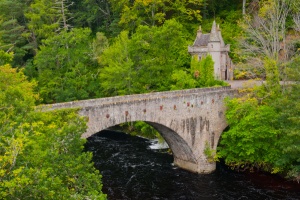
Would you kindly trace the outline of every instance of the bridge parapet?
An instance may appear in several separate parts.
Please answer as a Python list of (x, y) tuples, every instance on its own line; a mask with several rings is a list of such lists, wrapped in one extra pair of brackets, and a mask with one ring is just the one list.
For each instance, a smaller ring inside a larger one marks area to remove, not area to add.
[(219, 87), (199, 88), (182, 90), (178, 90), (162, 92), (157, 92), (141, 94), (137, 94), (120, 96), (110, 97), (100, 98), (85, 100), (72, 101), (72, 102), (57, 103), (45, 105), (41, 105), (42, 109), (48, 110), (52, 110), (62, 108), (70, 108), (85, 107), (96, 106), (113, 103), (114, 104), (119, 103), (123, 103), (127, 101), (140, 101), (148, 99), (162, 98), (166, 98), (174, 96), (179, 96), (177, 97), (197, 94), (206, 93), (220, 91), (227, 91), (232, 90), (230, 86), (222, 86), (224, 87)]

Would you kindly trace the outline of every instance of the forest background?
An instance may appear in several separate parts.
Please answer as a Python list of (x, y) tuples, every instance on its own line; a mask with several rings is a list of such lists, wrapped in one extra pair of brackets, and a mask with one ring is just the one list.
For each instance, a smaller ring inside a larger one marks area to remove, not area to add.
[[(228, 165), (240, 170), (263, 170), (281, 174), (300, 181), (300, 135), (299, 131), (300, 123), (299, 83), (300, 75), (299, 37), (300, 27), (299, 2), (295, 0), (162, 0), (73, 0), (0, 0), (0, 54), (1, 84), (0, 107), (1, 111), (0, 192), (2, 197), (11, 198), (19, 196), (30, 198), (38, 198), (56, 196), (60, 194), (62, 198), (94, 197), (105, 198), (101, 191), (101, 175), (93, 168), (92, 164), (85, 168), (83, 163), (90, 163), (91, 154), (81, 152), (84, 142), (79, 138), (85, 127), (83, 121), (71, 111), (54, 112), (47, 115), (34, 111), (34, 105), (129, 94), (220, 85), (225, 83), (213, 79), (212, 70), (213, 62), (209, 56), (199, 62), (194, 60), (187, 52), (187, 46), (192, 44), (200, 24), (204, 32), (209, 32), (213, 19), (219, 23), (225, 43), (231, 44), (231, 57), (236, 66), (235, 77), (239, 79), (259, 78), (267, 80), (267, 84), (261, 87), (247, 90), (244, 96), (227, 102), (228, 108), (227, 118), (231, 130), (223, 134), (217, 156), (223, 158)], [(51, 165), (55, 160), (61, 168), (60, 162), (68, 163), (69, 170), (66, 174)], [(152, 132), (152, 129), (142, 124), (135, 124), (146, 132)], [(292, 85), (280, 86), (278, 81), (292, 81)], [(75, 138), (69, 143), (65, 143), (66, 138)], [(79, 187), (84, 181), (87, 187)], [(41, 159), (46, 159), (41, 166)]]

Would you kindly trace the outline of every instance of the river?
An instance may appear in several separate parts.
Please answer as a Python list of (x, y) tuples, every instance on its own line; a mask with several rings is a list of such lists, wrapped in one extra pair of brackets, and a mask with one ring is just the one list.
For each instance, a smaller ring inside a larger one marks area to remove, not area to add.
[(172, 164), (173, 160), (172, 156), (164, 150), (155, 148), (157, 145), (154, 140), (148, 140), (143, 138), (131, 136), (121, 132), (106, 130), (89, 137), (85, 147), (85, 150), (93, 152), (93, 159), (96, 168), (100, 171), (103, 176), (102, 180), (103, 184), (103, 192), (107, 194), (109, 200), (135, 200), (161, 199), (188, 200), (232, 200), (257, 200), (286, 199), (293, 200), (300, 199), (300, 184), (289, 182), (277, 176), (261, 173), (239, 173), (229, 170), (225, 165), (218, 163), (215, 173), (205, 175), (192, 173), (178, 168)]

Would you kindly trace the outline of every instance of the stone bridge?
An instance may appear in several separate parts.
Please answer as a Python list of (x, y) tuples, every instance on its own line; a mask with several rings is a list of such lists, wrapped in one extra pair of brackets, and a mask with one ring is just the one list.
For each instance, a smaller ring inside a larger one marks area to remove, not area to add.
[(112, 97), (53, 104), (46, 106), (48, 110), (67, 108), (80, 108), (79, 114), (88, 118), (88, 129), (81, 137), (86, 138), (100, 131), (125, 122), (139, 121), (143, 121), (154, 127), (162, 136), (168, 144), (173, 153), (174, 159), (174, 164), (181, 168), (194, 172), (201, 173), (209, 173), (215, 170), (217, 164), (205, 155), (204, 150), (208, 148), (215, 151), (221, 134), (226, 127), (224, 99), (226, 97), (234, 95), (236, 91), (230, 87), (219, 87), (195, 89), (153, 93), (132, 95)]

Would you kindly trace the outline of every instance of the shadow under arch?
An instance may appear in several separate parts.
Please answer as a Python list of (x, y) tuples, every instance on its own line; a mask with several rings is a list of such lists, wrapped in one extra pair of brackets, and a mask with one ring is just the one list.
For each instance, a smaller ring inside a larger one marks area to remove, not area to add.
[[(197, 162), (196, 158), (191, 148), (188, 144), (180, 135), (180, 134), (168, 127), (162, 124), (155, 122), (146, 121), (138, 120), (144, 122), (152, 127), (157, 130), (164, 139), (170, 148), (173, 154), (174, 162), (175, 165), (181, 165), (177, 162), (182, 162), (182, 161), (190, 163), (196, 164)], [(85, 138), (89, 137), (103, 130), (108, 129), (119, 124), (125, 123), (126, 122), (122, 122), (120, 123), (116, 123), (108, 127), (103, 127), (98, 130), (94, 130), (94, 133), (89, 132), (89, 134), (85, 136)], [(136, 122), (134, 121), (126, 121), (129, 122)]]

